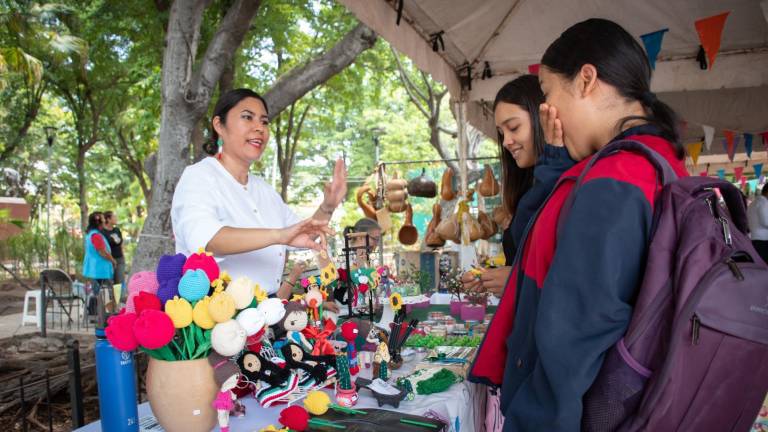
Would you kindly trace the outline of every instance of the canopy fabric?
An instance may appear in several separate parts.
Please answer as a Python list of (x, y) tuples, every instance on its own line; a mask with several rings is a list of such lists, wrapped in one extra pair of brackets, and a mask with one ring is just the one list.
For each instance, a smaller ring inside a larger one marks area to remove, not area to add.
[[(388, 41), (392, 46), (412, 59), (415, 65), (447, 86), (453, 97), (471, 102), (467, 108), (468, 121), (491, 137), (496, 136), (490, 104), (497, 90), (506, 82), (528, 72), (528, 66), (539, 62), (547, 46), (571, 25), (593, 16), (615, 20), (639, 39), (640, 35), (667, 28), (652, 81), (652, 88), (660, 98), (671, 105), (688, 122), (686, 142), (697, 140), (704, 136), (700, 125), (710, 125), (716, 128), (716, 141), (704, 155), (715, 154), (723, 158), (725, 151), (720, 143), (723, 129), (756, 134), (768, 130), (768, 0), (708, 0), (686, 1), (652, 0), (587, 0), (575, 2), (568, 0), (404, 0), (400, 25), (396, 25), (398, 0), (339, 0), (359, 19)], [(729, 11), (719, 52), (711, 70), (700, 70), (696, 57), (700, 42), (694, 23), (699, 19)], [(433, 52), (431, 36), (440, 32), (446, 49)], [(467, 64), (472, 64), (471, 90), (462, 79)], [(494, 76), (489, 79), (480, 79), (486, 61)], [(759, 135), (755, 135), (755, 150), (763, 150)]]

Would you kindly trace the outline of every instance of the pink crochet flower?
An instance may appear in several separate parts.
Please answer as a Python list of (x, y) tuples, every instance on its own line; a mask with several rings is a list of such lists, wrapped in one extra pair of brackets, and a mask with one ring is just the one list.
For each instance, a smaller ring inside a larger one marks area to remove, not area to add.
[(137, 318), (136, 313), (119, 313), (121, 314), (111, 316), (107, 322), (108, 324), (105, 330), (106, 336), (109, 341), (117, 350), (124, 351), (132, 351), (139, 346), (133, 331), (133, 326)]
[(128, 312), (135, 312), (135, 309), (133, 299), (140, 292), (147, 292), (152, 294), (156, 294), (159, 286), (155, 273), (150, 271), (141, 271), (143, 272), (138, 272), (133, 275), (127, 285), (128, 293), (128, 299), (126, 303), (126, 308)]
[(133, 325), (134, 334), (139, 345), (147, 349), (157, 349), (162, 347), (169, 343), (173, 338), (175, 330), (172, 320), (167, 314), (161, 311), (149, 309), (142, 312)]
[(140, 316), (143, 311), (148, 310), (161, 310), (161, 303), (159, 298), (154, 294), (142, 291), (135, 296), (133, 301), (136, 315)]
[(203, 269), (208, 277), (209, 281), (213, 282), (216, 279), (218, 279), (220, 271), (218, 265), (213, 256), (203, 252), (201, 253), (194, 253), (188, 257), (182, 269), (182, 274), (186, 274), (187, 270)]

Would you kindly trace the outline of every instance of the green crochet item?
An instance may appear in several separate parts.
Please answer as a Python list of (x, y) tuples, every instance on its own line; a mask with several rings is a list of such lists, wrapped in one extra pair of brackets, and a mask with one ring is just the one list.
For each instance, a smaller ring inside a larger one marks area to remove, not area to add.
[(454, 373), (447, 369), (443, 368), (428, 379), (419, 381), (416, 388), (417, 394), (426, 395), (442, 392), (448, 389), (453, 384), (461, 381), (461, 379)]

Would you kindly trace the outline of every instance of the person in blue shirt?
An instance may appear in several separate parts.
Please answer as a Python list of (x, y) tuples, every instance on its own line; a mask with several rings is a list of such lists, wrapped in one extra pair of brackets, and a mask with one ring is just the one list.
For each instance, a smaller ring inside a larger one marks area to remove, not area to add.
[(110, 286), (114, 276), (114, 270), (116, 266), (116, 262), (111, 253), (108, 241), (101, 232), (104, 226), (104, 215), (100, 212), (94, 212), (89, 215), (84, 244), (83, 276), (92, 280), (92, 290), (93, 294), (98, 295), (102, 286)]

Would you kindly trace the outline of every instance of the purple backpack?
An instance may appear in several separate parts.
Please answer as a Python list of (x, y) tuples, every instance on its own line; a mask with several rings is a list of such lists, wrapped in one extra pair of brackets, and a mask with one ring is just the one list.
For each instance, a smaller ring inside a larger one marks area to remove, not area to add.
[(768, 267), (755, 251), (747, 235), (745, 202), (741, 192), (728, 182), (708, 177), (678, 178), (666, 160), (647, 146), (633, 141), (617, 141), (606, 146), (591, 159), (564, 205), (559, 222), (563, 221), (572, 204), (574, 194), (590, 167), (598, 160), (623, 150), (641, 153), (654, 165), (664, 186), (655, 204), (654, 221), (645, 271), (627, 333), (607, 353), (596, 380), (583, 398), (582, 431), (749, 431), (768, 391)]

